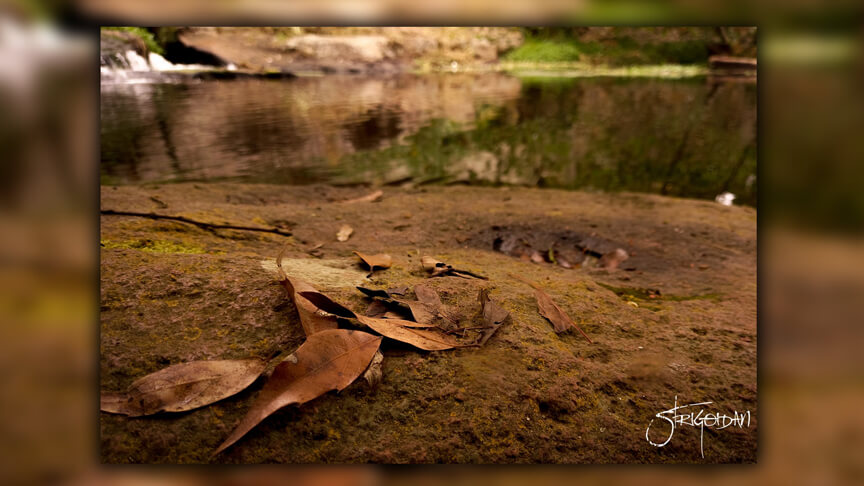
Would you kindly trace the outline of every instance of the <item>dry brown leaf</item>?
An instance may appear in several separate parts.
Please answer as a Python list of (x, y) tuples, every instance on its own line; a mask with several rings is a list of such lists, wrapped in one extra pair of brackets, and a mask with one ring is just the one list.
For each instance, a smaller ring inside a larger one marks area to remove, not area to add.
[(433, 322), (436, 317), (440, 317), (454, 324), (459, 323), (460, 317), (452, 312), (441, 300), (437, 292), (430, 286), (423, 284), (419, 284), (414, 287), (414, 291), (418, 301), (416, 302), (406, 302), (411, 310), (413, 315), (418, 322), (429, 323)]
[[(301, 297), (305, 298), (311, 302), (319, 309), (325, 312), (347, 319), (355, 319), (364, 324), (369, 320), (379, 320), (376, 318), (359, 315), (346, 307), (334, 301), (327, 296), (317, 291), (302, 292)], [(399, 319), (386, 319), (391, 322), (406, 327), (432, 327), (432, 325)]]
[(263, 420), (277, 410), (291, 404), (303, 404), (332, 390), (343, 390), (362, 374), (368, 367), (379, 347), (382, 338), (364, 332), (344, 329), (334, 329), (320, 332), (308, 337), (306, 341), (288, 358), (277, 366), (270, 378), (256, 398), (250, 410), (230, 435), (213, 454), (217, 454), (233, 444)]
[(392, 257), (387, 254), (368, 255), (355, 251), (353, 252), (370, 268), (370, 272), (369, 276), (371, 276), (374, 272), (376, 268), (383, 269), (389, 268), (392, 263)]
[(348, 240), (354, 231), (352, 227), (348, 225), (343, 225), (339, 230), (336, 235), (337, 241), (344, 242)]
[(316, 305), (301, 295), (304, 292), (319, 292), (313, 286), (302, 280), (294, 278), (285, 277), (280, 283), (284, 286), (295, 305), (303, 328), (306, 335), (310, 336), (318, 332), (330, 329), (336, 329), (338, 325), (335, 317), (321, 313)]
[(591, 343), (591, 339), (580, 329), (564, 310), (559, 307), (552, 299), (551, 297), (539, 288), (535, 288), (535, 296), (540, 314), (546, 318), (551, 322), (556, 333), (568, 332), (572, 327), (576, 329)]
[(282, 267), (282, 259), (287, 245), (280, 252), (276, 260), (279, 275), (281, 279), (280, 282), (286, 290), (290, 298), (295, 305), (303, 328), (307, 337), (319, 331), (330, 329), (336, 329), (338, 326), (336, 318), (329, 315), (322, 314), (315, 305), (298, 294), (305, 291), (318, 292), (311, 284), (296, 278), (289, 278), (285, 273)]
[[(381, 319), (371, 318), (364, 316), (358, 316), (359, 321), (378, 333), (388, 338), (409, 344), (420, 349), (431, 351), (451, 349), (464, 346), (450, 336), (439, 331), (433, 330), (413, 329), (419, 324), (408, 321), (400, 321), (396, 319)], [(408, 323), (412, 326), (408, 328)]]
[(368, 317), (374, 317), (376, 318), (385, 317), (389, 311), (390, 312), (388, 305), (384, 302), (380, 300), (373, 300), (369, 305), (366, 310), (364, 314)]
[(349, 204), (365, 202), (376, 202), (381, 200), (383, 196), (383, 190), (377, 190), (365, 196), (360, 197), (343, 201), (341, 202), (344, 204)]
[(434, 310), (429, 308), (426, 304), (417, 301), (409, 302), (404, 303), (408, 306), (415, 321), (422, 324), (431, 325), (435, 319), (437, 314)]
[(159, 412), (178, 412), (190, 410), (212, 403), (238, 393), (250, 385), (265, 369), (266, 363), (260, 359), (228, 360), (196, 361), (174, 365), (143, 377), (133, 382), (126, 392), (120, 394), (102, 393), (100, 407), (102, 411), (126, 415), (134, 417), (153, 414)]
[(414, 287), (415, 294), (418, 300), (419, 301), (427, 305), (435, 307), (439, 307), (443, 305), (439, 295), (434, 289), (427, 285), (419, 284)]
[(485, 323), (489, 328), (484, 331), (478, 343), (482, 347), (510, 317), (510, 313), (491, 300), (486, 289), (481, 289), (478, 296), (478, 300), (480, 301), (483, 318)]

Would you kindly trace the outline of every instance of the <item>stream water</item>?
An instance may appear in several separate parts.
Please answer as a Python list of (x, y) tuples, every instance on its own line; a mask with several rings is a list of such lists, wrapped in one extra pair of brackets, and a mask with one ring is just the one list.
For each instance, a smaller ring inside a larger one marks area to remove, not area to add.
[(452, 73), (377, 77), (351, 76), (304, 77), (285, 80), (255, 79), (133, 83), (103, 82), (101, 86), (101, 175), (103, 184), (165, 183), (179, 181), (233, 181), (296, 184), (396, 184), (411, 181), (419, 183), (513, 184), (574, 189), (623, 190), (712, 199), (725, 190), (737, 195), (736, 203), (756, 205), (756, 83), (723, 83), (704, 78), (669, 80), (634, 78), (521, 78), (499, 73), (473, 74)]

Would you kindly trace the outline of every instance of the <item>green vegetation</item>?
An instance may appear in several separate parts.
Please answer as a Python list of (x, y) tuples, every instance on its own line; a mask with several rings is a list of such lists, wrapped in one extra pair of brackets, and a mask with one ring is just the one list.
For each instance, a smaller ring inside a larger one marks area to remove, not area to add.
[(154, 253), (166, 253), (175, 254), (179, 253), (186, 254), (202, 254), (207, 253), (205, 249), (195, 245), (187, 245), (171, 241), (161, 240), (141, 239), (139, 240), (120, 241), (108, 240), (100, 240), (100, 247), (107, 249), (134, 249)]
[(153, 34), (145, 28), (139, 27), (102, 27), (102, 31), (116, 31), (125, 32), (136, 36), (140, 38), (149, 51), (162, 55), (164, 55), (164, 50), (160, 44), (156, 40)]
[(506, 54), (503, 60), (513, 62), (531, 62), (546, 63), (582, 61), (592, 64), (602, 64), (614, 66), (656, 64), (706, 64), (710, 53), (709, 46), (723, 41), (715, 37), (707, 30), (699, 31), (699, 36), (689, 37), (677, 35), (674, 28), (655, 28), (649, 36), (643, 33), (639, 40), (633, 37), (637, 34), (625, 28), (615, 29), (601, 37), (591, 36), (591, 31), (581, 28), (528, 28), (524, 30), (525, 41), (521, 46)]
[[(523, 78), (523, 90), (532, 102), (518, 117), (506, 107), (479, 104), (474, 124), (461, 124), (445, 119), (435, 119), (399, 144), (379, 149), (365, 150), (344, 156), (339, 165), (343, 170), (343, 182), (362, 180), (386, 181), (396, 164), (409, 168), (411, 179), (429, 182), (462, 182), (481, 185), (515, 184), (572, 189), (596, 189), (606, 191), (664, 192), (669, 195), (710, 199), (723, 190), (729, 190), (739, 196), (738, 203), (756, 204), (755, 189), (747, 186), (745, 179), (757, 169), (753, 140), (738, 131), (737, 126), (752, 121), (713, 103), (701, 82), (687, 80), (658, 83), (647, 89), (643, 83), (624, 78), (600, 78), (577, 81), (554, 78)], [(752, 88), (738, 89), (736, 93), (726, 93), (730, 102), (751, 99), (756, 94)], [(684, 99), (695, 96), (699, 104), (676, 103), (673, 110), (656, 101)], [(608, 105), (589, 107), (582, 100), (607, 99), (616, 101)]]
[(581, 57), (582, 53), (578, 44), (573, 41), (545, 40), (529, 39), (518, 48), (508, 53), (504, 58), (509, 61), (526, 62), (560, 62), (579, 61)]

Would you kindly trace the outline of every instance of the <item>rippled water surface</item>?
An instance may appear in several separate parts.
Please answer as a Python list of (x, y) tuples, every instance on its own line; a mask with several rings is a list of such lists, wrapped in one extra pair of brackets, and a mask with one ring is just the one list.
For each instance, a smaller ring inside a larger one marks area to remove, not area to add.
[(293, 184), (324, 183), (342, 184), (419, 182), (534, 185), (548, 187), (651, 192), (708, 199), (725, 190), (739, 195), (736, 201), (756, 205), (756, 84), (717, 83), (701, 77), (687, 80), (519, 78), (497, 73), (489, 74), (404, 75), (392, 77), (328, 76), (278, 80), (228, 80), (182, 83), (102, 84), (101, 127), (101, 172), (103, 184), (223, 180)]

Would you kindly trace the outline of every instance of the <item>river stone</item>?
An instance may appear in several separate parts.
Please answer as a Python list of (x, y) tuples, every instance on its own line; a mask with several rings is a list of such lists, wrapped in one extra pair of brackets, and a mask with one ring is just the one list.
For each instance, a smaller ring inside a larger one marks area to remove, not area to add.
[(360, 60), (366, 62), (376, 62), (392, 58), (393, 53), (389, 46), (389, 40), (383, 36), (322, 36), (310, 34), (291, 38), (286, 41), (286, 47), (297, 51), (310, 58), (321, 60), (346, 60), (353, 61)]

